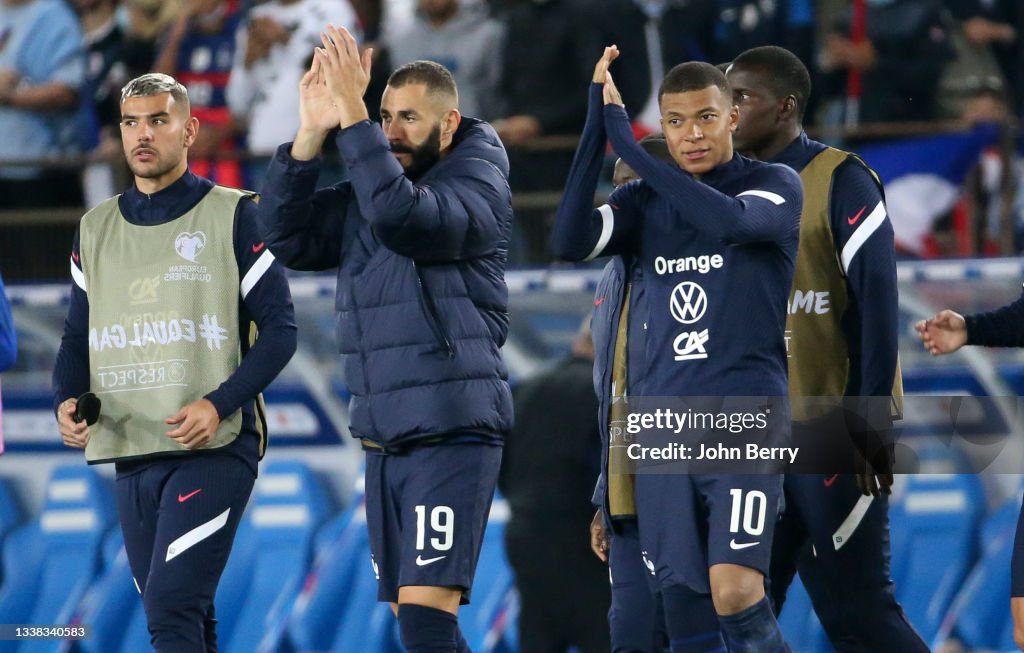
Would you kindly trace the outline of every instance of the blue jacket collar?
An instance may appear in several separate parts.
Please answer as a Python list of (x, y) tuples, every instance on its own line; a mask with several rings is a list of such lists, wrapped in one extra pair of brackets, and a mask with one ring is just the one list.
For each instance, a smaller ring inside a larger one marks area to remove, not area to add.
[(164, 189), (152, 194), (144, 194), (133, 184), (119, 199), (119, 208), (128, 221), (137, 224), (157, 224), (167, 222), (181, 216), (198, 203), (213, 186), (212, 182), (194, 175), (189, 169), (182, 176)]
[(809, 138), (805, 132), (801, 132), (800, 136), (790, 143), (772, 162), (784, 164), (797, 171), (802, 171), (811, 160), (827, 147), (823, 144)]

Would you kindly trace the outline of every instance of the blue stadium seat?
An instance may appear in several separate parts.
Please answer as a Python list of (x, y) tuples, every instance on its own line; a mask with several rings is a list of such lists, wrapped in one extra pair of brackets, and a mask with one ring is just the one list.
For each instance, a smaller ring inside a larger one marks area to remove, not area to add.
[(371, 567), (368, 535), (365, 524), (365, 510), (361, 520), (354, 517), (338, 547), (338, 553), (344, 551), (351, 556), (350, 565), (338, 565), (332, 571), (336, 572), (329, 585), (334, 590), (341, 588), (349, 594), (338, 608), (340, 618), (331, 650), (335, 653), (360, 653), (364, 652), (383, 653), (401, 653), (402, 649), (397, 630), (397, 623), (388, 604), (377, 601), (378, 585)]
[(352, 541), (357, 530), (366, 530), (364, 509), (361, 503), (325, 523), (316, 539), (314, 563), (295, 602), (288, 626), (288, 637), (293, 647), (298, 651), (321, 651), (329, 649), (334, 641), (341, 615), (349, 595), (350, 574), (356, 564), (366, 564), (365, 560), (355, 560), (356, 546)]
[(501, 649), (508, 623), (506, 617), (510, 596), (514, 587), (514, 578), (505, 554), (504, 540), (505, 528), (510, 514), (507, 502), (501, 496), (496, 496), (492, 505), (476, 571), (470, 604), (461, 607), (459, 611), (459, 626), (471, 649), (478, 653), (493, 653)]
[(794, 651), (803, 651), (808, 649), (810, 621), (808, 617), (813, 611), (810, 598), (799, 576), (796, 575), (787, 591), (786, 598), (781, 612), (778, 616), (779, 625), (786, 641)]
[(11, 486), (10, 482), (3, 478), (0, 478), (0, 544), (2, 544), (4, 539), (19, 523), (22, 519), (22, 513), (16, 496)]
[(348, 509), (325, 524), (317, 535), (315, 543), (316, 557), (289, 619), (288, 634), (292, 647), (298, 651), (324, 651), (331, 648), (336, 637), (342, 615), (346, 609), (356, 568), (368, 566), (369, 558), (362, 477), (356, 482), (356, 490), (351, 505)]
[(517, 588), (513, 587), (512, 591), (508, 594), (495, 619), (495, 628), (500, 629), (504, 635), (493, 653), (518, 653), (519, 649), (518, 630), (518, 621), (520, 610), (519, 594)]
[(896, 584), (897, 598), (903, 606), (910, 621), (927, 642), (936, 636), (948, 609), (977, 555), (978, 541), (978, 527), (985, 509), (984, 492), (977, 476), (968, 474), (919, 474), (909, 476), (903, 498), (891, 506), (890, 513), (892, 553), (892, 576)]
[(938, 644), (952, 638), (958, 640), (970, 649), (1016, 650), (1013, 638), (1013, 626), (1009, 608), (1010, 582), (1009, 570), (1021, 501), (1019, 492), (1015, 497), (1007, 501), (987, 518), (981, 530), (982, 552), (980, 559), (959, 591), (936, 639)]
[(233, 551), (216, 597), (219, 647), (226, 653), (253, 653), (277, 650), (283, 640), (288, 616), (302, 587), (312, 560), (313, 540), (317, 530), (331, 511), (331, 501), (322, 483), (303, 461), (271, 461), (262, 470), (236, 539), (239, 556)]
[(798, 573), (789, 588), (779, 621), (785, 640), (794, 652), (809, 653), (833, 653), (833, 649), (828, 640), (823, 628), (814, 612), (812, 603)]
[[(84, 464), (56, 467), (46, 487), (46, 497), (40, 515), (15, 531), (3, 543), (4, 582), (0, 590), (0, 623), (70, 623), (86, 590), (100, 567), (103, 537), (114, 521), (116, 510), (107, 481)], [(51, 640), (0, 641), (0, 653), (48, 653), (59, 648), (63, 642)]]
[(300, 652), (329, 650), (335, 653), (359, 653), (363, 651), (378, 653), (402, 653), (395, 619), (388, 604), (377, 601), (377, 584), (370, 554), (365, 509), (364, 477), (360, 475), (351, 507), (325, 527), (317, 542), (323, 547), (318, 552), (317, 565), (311, 573), (306, 589), (297, 601), (290, 628), (290, 633), (295, 650)]
[[(125, 624), (137, 612), (142, 612), (140, 596), (134, 584), (124, 548), (123, 536), (120, 528), (113, 528), (105, 539), (103, 546), (103, 570), (86, 594), (79, 608), (79, 616), (74, 620), (92, 625), (92, 638), (80, 641), (78, 646), (82, 653), (107, 653), (121, 650), (127, 635)], [(142, 641), (143, 646), (148, 643), (148, 637)]]

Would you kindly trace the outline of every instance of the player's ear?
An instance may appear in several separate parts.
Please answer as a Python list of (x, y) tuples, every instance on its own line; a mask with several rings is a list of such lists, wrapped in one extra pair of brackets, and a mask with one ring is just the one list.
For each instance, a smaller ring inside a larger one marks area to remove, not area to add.
[(452, 136), (457, 129), (461, 121), (461, 115), (458, 109), (450, 109), (446, 114), (443, 120), (443, 126), (442, 131), (444, 136)]
[(195, 142), (199, 128), (199, 120), (194, 116), (190, 116), (185, 124), (184, 131), (184, 145), (186, 148), (190, 147)]
[(780, 118), (787, 120), (797, 116), (798, 112), (798, 106), (796, 98), (791, 94), (783, 98), (780, 109)]
[(736, 105), (732, 105), (729, 112), (728, 116), (729, 122), (729, 131), (734, 133), (738, 126), (739, 116), (739, 107)]

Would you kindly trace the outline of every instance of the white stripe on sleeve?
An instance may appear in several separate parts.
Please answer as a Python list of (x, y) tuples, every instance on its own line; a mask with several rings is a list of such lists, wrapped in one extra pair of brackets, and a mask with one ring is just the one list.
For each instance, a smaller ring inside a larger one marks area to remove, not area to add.
[(70, 258), (70, 266), (71, 276), (75, 284), (84, 291), (87, 292), (86, 281), (83, 271), (77, 265), (73, 258)]
[(240, 291), (243, 301), (247, 295), (267, 271), (276, 258), (272, 254), (269, 249), (263, 253), (251, 267), (242, 280), (240, 286)]
[(855, 255), (872, 234), (883, 224), (887, 216), (886, 209), (881, 200), (860, 226), (855, 231), (844, 247), (841, 254), (841, 261), (844, 274), (848, 274), (848, 269)]
[(614, 229), (614, 216), (612, 208), (607, 204), (603, 204), (597, 209), (602, 217), (602, 229), (597, 243), (594, 249), (584, 260), (589, 261), (599, 256), (610, 240)]
[(751, 196), (759, 197), (771, 201), (773, 204), (778, 205), (785, 203), (785, 198), (778, 194), (768, 191), (753, 189), (755, 190), (748, 190), (738, 194), (736, 197)]

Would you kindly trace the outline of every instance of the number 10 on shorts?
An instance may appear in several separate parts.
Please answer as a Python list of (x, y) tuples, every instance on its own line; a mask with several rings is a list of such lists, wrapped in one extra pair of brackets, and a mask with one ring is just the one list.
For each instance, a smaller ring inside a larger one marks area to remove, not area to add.
[(745, 493), (745, 499), (743, 489), (731, 489), (732, 504), (730, 526), (730, 532), (739, 533), (741, 518), (743, 529), (749, 536), (759, 536), (764, 532), (767, 506), (767, 498), (764, 492), (757, 490), (751, 490)]
[[(433, 550), (438, 551), (446, 551), (451, 549), (453, 544), (454, 518), (454, 512), (451, 507), (440, 505), (434, 507), (430, 512), (430, 526), (432, 531), (441, 537), (431, 537), (430, 543)], [(414, 508), (416, 515), (416, 549), (421, 550), (425, 549), (426, 531), (426, 522), (427, 506), (417, 504)]]

